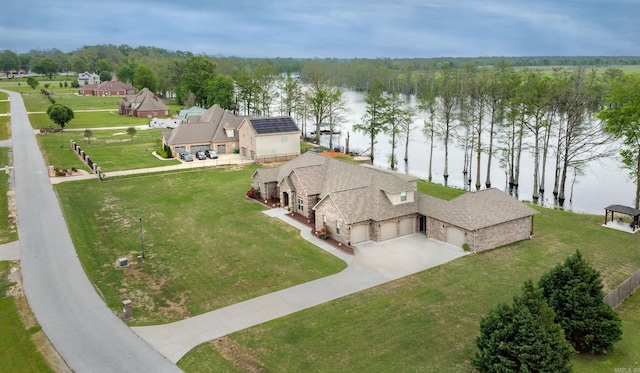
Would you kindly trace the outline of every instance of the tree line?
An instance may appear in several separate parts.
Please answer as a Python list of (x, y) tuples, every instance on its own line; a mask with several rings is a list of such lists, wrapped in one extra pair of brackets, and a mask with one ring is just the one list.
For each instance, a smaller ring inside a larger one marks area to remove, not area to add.
[[(383, 134), (390, 138), (392, 151), (388, 161), (392, 168), (397, 167), (399, 147), (404, 146), (404, 160), (408, 159), (409, 139), (415, 131), (423, 132), (431, 145), (425, 157), (429, 164), (429, 181), (432, 177), (432, 151), (436, 141), (444, 143), (445, 156), (443, 168), (444, 184), (448, 184), (450, 148), (464, 151), (464, 176), (467, 189), (491, 188), (491, 161), (497, 160), (508, 176), (509, 189), (518, 195), (523, 152), (533, 155), (533, 175), (532, 198), (537, 201), (545, 192), (546, 179), (554, 179), (553, 197), (561, 205), (571, 197), (571, 187), (592, 160), (612, 154), (614, 138), (623, 143), (622, 162), (632, 173), (637, 186), (636, 207), (640, 196), (640, 157), (640, 133), (637, 120), (630, 113), (637, 108), (637, 76), (611, 66), (602, 75), (588, 65), (639, 64), (639, 57), (553, 57), (389, 59), (295, 59), (291, 58), (249, 59), (234, 57), (196, 55), (183, 51), (168, 51), (161, 48), (99, 45), (84, 47), (67, 54), (56, 49), (19, 54), (9, 51), (0, 52), (0, 70), (7, 71), (20, 68), (51, 76), (68, 72), (92, 71), (108, 77), (111, 73), (119, 80), (172, 97), (181, 105), (208, 107), (215, 104), (243, 115), (261, 116), (294, 115), (301, 126), (303, 134), (313, 133), (313, 140), (318, 144), (324, 124), (332, 134), (345, 120), (349, 110), (343, 96), (344, 88), (365, 91), (366, 115), (352, 127), (370, 138), (369, 156), (373, 159), (377, 138)], [(400, 97), (414, 93), (419, 99), (418, 107), (409, 107)], [(425, 113), (428, 119), (420, 129), (413, 125), (417, 111)], [(553, 175), (546, 175), (547, 163), (553, 158)], [(560, 67), (574, 63), (582, 66), (570, 68)], [(307, 121), (314, 127), (307, 132)], [(551, 68), (539, 69), (531, 65)]]

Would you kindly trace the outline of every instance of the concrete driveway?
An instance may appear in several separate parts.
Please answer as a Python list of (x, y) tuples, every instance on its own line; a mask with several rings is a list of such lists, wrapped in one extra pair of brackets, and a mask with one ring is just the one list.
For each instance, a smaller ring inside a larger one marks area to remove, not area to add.
[(337, 250), (322, 240), (312, 235), (309, 228), (286, 216), (286, 209), (274, 209), (264, 212), (273, 217), (280, 219), (301, 229), (301, 234), (304, 238), (344, 260), (349, 264), (347, 268), (339, 273), (262, 296), (187, 319), (169, 324), (131, 328), (141, 337), (172, 362), (176, 362), (197, 345), (229, 334), (250, 327), (391, 281), (434, 267), (465, 255), (463, 250), (448, 244), (429, 239), (419, 233), (378, 243), (371, 242), (355, 245), (355, 256), (349, 256)]

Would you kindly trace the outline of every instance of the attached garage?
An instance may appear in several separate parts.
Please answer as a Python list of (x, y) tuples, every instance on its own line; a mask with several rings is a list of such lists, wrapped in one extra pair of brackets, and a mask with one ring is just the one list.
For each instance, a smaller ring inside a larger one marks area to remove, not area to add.
[(210, 144), (203, 144), (201, 145), (191, 145), (190, 147), (190, 151), (193, 155), (194, 154), (198, 151), (204, 151), (212, 149)]
[(461, 229), (451, 226), (450, 226), (446, 228), (446, 242), (453, 245), (457, 247), (462, 247), (462, 246), (465, 242), (465, 233)]
[(405, 218), (401, 220), (400, 219), (399, 228), (399, 235), (401, 236), (410, 234), (415, 233), (415, 219), (411, 217), (412, 218)]
[(365, 241), (367, 241), (370, 239), (369, 234), (369, 224), (360, 224), (362, 225), (357, 225), (352, 227), (351, 230), (351, 243), (353, 244)]
[(396, 222), (385, 222), (387, 223), (382, 223), (380, 229), (380, 240), (385, 240), (397, 237), (397, 226)]

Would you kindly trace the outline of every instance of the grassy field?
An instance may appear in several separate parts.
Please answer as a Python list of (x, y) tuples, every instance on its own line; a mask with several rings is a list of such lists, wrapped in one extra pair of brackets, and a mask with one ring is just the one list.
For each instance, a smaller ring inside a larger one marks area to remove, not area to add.
[(1, 370), (5, 372), (17, 372), (21, 373), (40, 372), (52, 372), (42, 356), (37, 350), (34, 340), (41, 331), (40, 326), (33, 326), (26, 328), (20, 316), (20, 312), (17, 298), (8, 294), (10, 288), (16, 284), (8, 279), (12, 262), (0, 261), (0, 360), (2, 364)]
[[(113, 127), (148, 125), (150, 119), (144, 118), (139, 118), (119, 115), (116, 111), (85, 112), (74, 112), (74, 119), (69, 122), (64, 129), (79, 129), (90, 128)], [(29, 118), (33, 128), (37, 129), (42, 128), (59, 128), (57, 125), (51, 122), (47, 114), (44, 113), (40, 114), (30, 114)]]
[[(344, 263), (302, 239), (298, 230), (262, 214), (263, 206), (244, 197), (256, 166), (242, 168), (223, 168), (175, 174), (168, 178), (163, 174), (134, 179), (64, 183), (56, 186), (74, 242), (76, 250), (91, 281), (97, 286), (110, 308), (120, 311), (122, 299), (132, 299), (136, 316), (131, 324), (142, 325), (175, 321), (338, 272), (345, 267)], [(132, 260), (142, 253), (138, 215), (143, 216), (145, 254), (147, 261), (124, 268), (116, 267), (116, 259), (127, 256)]]
[[(601, 217), (535, 207), (541, 212), (536, 217), (536, 236), (532, 239), (480, 254), (468, 256), (430, 270), (227, 336), (223, 339), (203, 344), (189, 353), (178, 364), (187, 372), (203, 371), (214, 365), (218, 371), (260, 370), (273, 371), (400, 371), (471, 372), (470, 358), (473, 354), (481, 317), (499, 302), (509, 302), (526, 279), (537, 281), (542, 274), (578, 249), (602, 273), (606, 292), (610, 291), (640, 267), (640, 243), (637, 236), (601, 227)], [(626, 334), (610, 355), (598, 357), (578, 356), (574, 358), (576, 371), (613, 371), (613, 367), (635, 367), (640, 358), (639, 338), (640, 324), (638, 294), (620, 308)]]
[(123, 130), (93, 130), (93, 136), (91, 142), (84, 138), (84, 131), (66, 131), (62, 134), (58, 133), (36, 135), (37, 139), (47, 164), (64, 169), (75, 168), (90, 170), (81, 160), (70, 147), (70, 141), (74, 140), (94, 162), (98, 164), (104, 172), (175, 165), (180, 163), (177, 159), (161, 160), (151, 154), (159, 145), (161, 130), (151, 130), (137, 131), (132, 142), (129, 135)]
[[(18, 236), (17, 230), (15, 226), (15, 221), (9, 223), (8, 219), (5, 219), (10, 215), (8, 197), (0, 198), (0, 216), (4, 217), (6, 218), (1, 220), (0, 227), (0, 244), (17, 240)], [(5, 171), (0, 171), (0, 195), (6, 196), (9, 188), (9, 176)], [(4, 167), (10, 165), (8, 156), (9, 148), (0, 148), (0, 167)]]

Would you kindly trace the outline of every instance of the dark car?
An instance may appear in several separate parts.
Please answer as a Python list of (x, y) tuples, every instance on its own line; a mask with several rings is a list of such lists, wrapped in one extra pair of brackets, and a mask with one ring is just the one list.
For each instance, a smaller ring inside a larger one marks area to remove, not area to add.
[(205, 153), (206, 157), (207, 157), (211, 159), (217, 159), (218, 157), (217, 153), (213, 150), (206, 150)]
[(186, 162), (190, 162), (193, 161), (193, 156), (188, 152), (182, 152), (184, 153), (180, 153), (180, 157)]
[(207, 158), (206, 154), (205, 156), (205, 151), (197, 151), (195, 157), (199, 160), (203, 160)]

